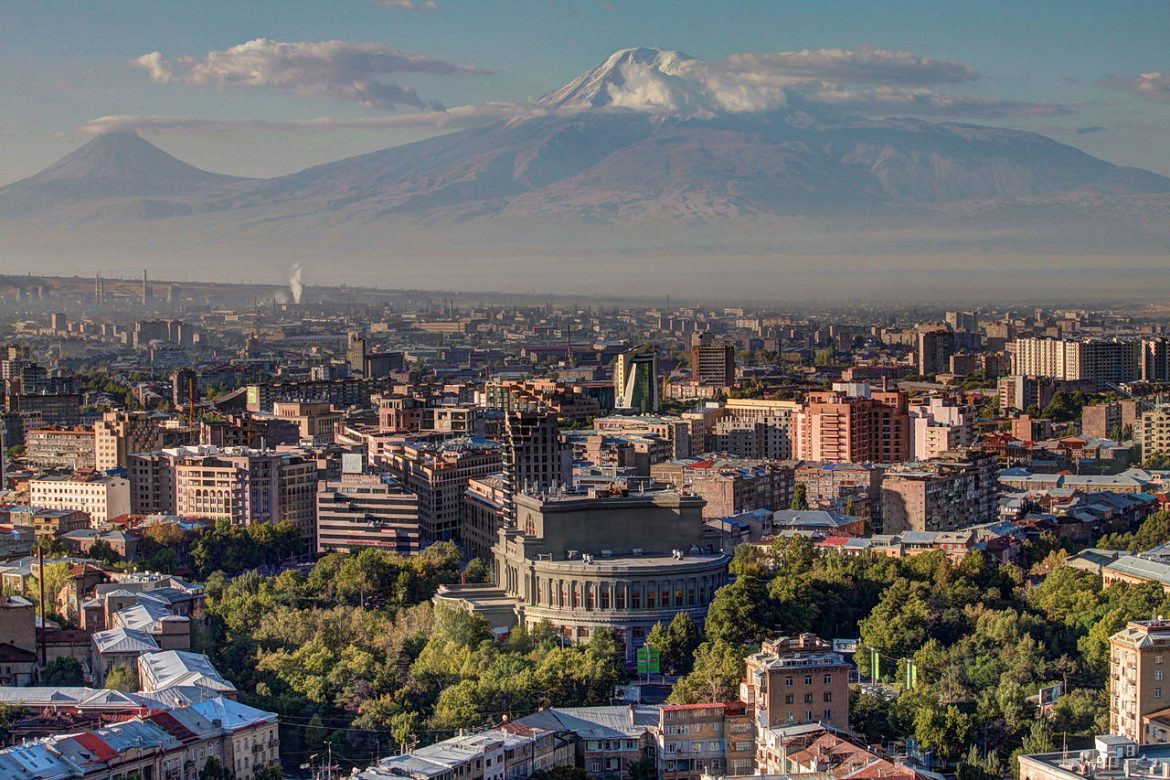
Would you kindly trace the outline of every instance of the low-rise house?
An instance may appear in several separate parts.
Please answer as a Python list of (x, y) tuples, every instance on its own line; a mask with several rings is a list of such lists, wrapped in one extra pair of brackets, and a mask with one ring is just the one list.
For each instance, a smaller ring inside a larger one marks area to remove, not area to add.
[(137, 660), (140, 682), (143, 694), (151, 694), (170, 688), (195, 686), (217, 692), (222, 696), (234, 698), (237, 692), (236, 687), (222, 677), (205, 655), (183, 651), (166, 650), (140, 655)]
[(208, 761), (215, 758), (240, 780), (251, 780), (260, 770), (279, 763), (278, 716), (218, 696), (191, 706), (171, 711), (146, 712), (103, 728), (55, 734), (0, 750), (0, 776), (30, 780), (72, 780), (76, 778), (144, 778), (186, 780), (199, 777)]
[(132, 669), (137, 667), (137, 661), (140, 655), (159, 651), (159, 646), (151, 636), (145, 632), (121, 627), (111, 629), (95, 633), (91, 636), (92, 647), (91, 666), (94, 685), (103, 686), (109, 673), (115, 666), (124, 666)]

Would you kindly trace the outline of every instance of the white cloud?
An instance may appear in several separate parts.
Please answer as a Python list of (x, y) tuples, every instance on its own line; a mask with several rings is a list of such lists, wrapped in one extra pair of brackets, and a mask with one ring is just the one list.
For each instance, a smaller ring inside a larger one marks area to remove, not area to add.
[(436, 0), (378, 0), (375, 5), (381, 8), (414, 11), (439, 11), (439, 6)]
[(826, 49), (790, 51), (759, 54), (733, 54), (722, 63), (725, 68), (751, 80), (792, 79), (807, 79), (849, 83), (918, 85), (965, 82), (979, 78), (980, 72), (962, 62), (925, 58), (906, 51), (895, 51), (869, 47), (859, 47), (851, 49)]
[(1054, 104), (967, 96), (936, 90), (934, 84), (962, 82), (980, 78), (977, 70), (961, 62), (920, 57), (909, 52), (862, 47), (855, 49), (825, 49), (753, 54), (736, 54), (719, 61), (703, 61), (680, 53), (645, 49), (622, 50), (576, 81), (543, 97), (542, 102), (562, 110), (607, 108), (698, 117), (722, 113), (760, 112), (785, 108), (795, 99), (861, 113), (994, 118), (1015, 115), (1050, 116), (1069, 112), (1067, 107)]
[(1054, 116), (1072, 113), (1070, 107), (1052, 103), (1004, 100), (960, 95), (925, 88), (887, 87), (860, 90), (836, 89), (813, 90), (804, 94), (805, 99), (816, 103), (838, 107), (862, 114), (883, 115), (903, 114), (921, 116), (982, 118), (1001, 118), (1011, 116)]
[[(256, 120), (210, 120), (170, 116), (102, 116), (82, 126), (91, 133), (125, 128), (152, 131), (186, 129), (222, 132), (251, 129), (316, 130), (392, 127), (465, 128), (502, 120), (519, 121), (548, 114), (611, 110), (695, 117), (779, 110), (795, 103), (833, 108), (865, 116), (910, 116), (991, 119), (1012, 116), (1056, 116), (1072, 113), (1072, 105), (962, 95), (936, 89), (930, 85), (976, 80), (980, 74), (965, 63), (919, 57), (909, 52), (871, 48), (807, 50), (764, 54), (737, 54), (719, 61), (704, 61), (676, 52), (641, 49), (622, 50), (579, 78), (535, 102), (496, 102), (445, 109), (422, 101), (412, 90), (377, 79), (393, 73), (469, 73), (482, 71), (425, 57), (403, 54), (379, 45), (330, 41), (318, 43), (279, 43), (261, 39), (221, 52), (210, 52), (204, 59), (180, 58), (168, 61), (157, 51), (139, 58), (134, 64), (148, 70), (154, 81), (210, 85), (263, 86), (299, 94), (326, 95), (380, 107), (408, 105), (424, 110), (401, 114), (280, 121)], [(1150, 84), (1134, 90), (1152, 94), (1166, 87), (1164, 77), (1155, 73), (1141, 77)]]
[(193, 130), (212, 132), (231, 132), (251, 130), (341, 130), (404, 127), (454, 129), (475, 126), (502, 119), (517, 121), (551, 113), (547, 110), (535, 105), (502, 102), (454, 107), (449, 109), (365, 117), (325, 117), (296, 120), (223, 119), (203, 119), (190, 117), (157, 115), (110, 115), (98, 117), (79, 126), (83, 132), (99, 133), (126, 130), (144, 131)]
[(1121, 78), (1117, 77), (1107, 79), (1106, 83), (1110, 86), (1154, 100), (1170, 100), (1170, 73), (1153, 71), (1140, 74), (1134, 77)]
[(255, 39), (223, 51), (211, 51), (201, 59), (182, 57), (169, 60), (156, 50), (132, 61), (132, 65), (145, 69), (155, 82), (225, 87), (232, 86), (269, 88), (294, 94), (335, 99), (383, 109), (401, 106), (442, 108), (436, 104), (424, 102), (414, 89), (382, 80), (387, 76), (399, 74), (425, 74), (442, 75), (482, 73), (486, 71), (420, 55), (405, 54), (380, 44), (339, 41), (307, 42), (281, 42), (264, 39)]

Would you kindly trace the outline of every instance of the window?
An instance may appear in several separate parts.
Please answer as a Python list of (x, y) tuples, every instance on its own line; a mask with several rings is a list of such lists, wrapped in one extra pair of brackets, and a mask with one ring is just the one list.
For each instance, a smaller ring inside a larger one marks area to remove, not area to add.
[(813, 720), (813, 711), (811, 710), (807, 710), (805, 718), (808, 722)]
[(832, 720), (832, 709), (825, 709), (823, 712), (823, 719), (827, 721)]
[(794, 678), (790, 676), (789, 676), (785, 678), (785, 687), (789, 687), (793, 686), (794, 682), (793, 683)]
[[(1163, 664), (1163, 655), (1159, 654), (1154, 656), (1154, 664)], [(1118, 660), (1115, 655), (1114, 661)]]
[(832, 701), (831, 694), (831, 692), (825, 692), (823, 696), (823, 700), (827, 703)]
[(1162, 687), (1158, 687), (1154, 689), (1154, 698), (1161, 698), (1162, 696)]
[(832, 684), (832, 675), (830, 674), (826, 674), (823, 679), (824, 685), (828, 685)]
[(804, 679), (804, 683), (807, 687), (808, 686), (813, 684), (813, 680), (812, 675), (806, 675)]
[(1163, 678), (1163, 671), (1161, 670), (1156, 670), (1154, 674), (1154, 679), (1157, 680), (1162, 680)]
[(804, 696), (804, 703), (811, 704), (813, 700), (813, 694), (807, 692)]
[(786, 694), (785, 697), (784, 703), (789, 705), (794, 703), (794, 698), (793, 694)]
[(631, 609), (641, 609), (641, 593), (636, 590), (631, 594)]

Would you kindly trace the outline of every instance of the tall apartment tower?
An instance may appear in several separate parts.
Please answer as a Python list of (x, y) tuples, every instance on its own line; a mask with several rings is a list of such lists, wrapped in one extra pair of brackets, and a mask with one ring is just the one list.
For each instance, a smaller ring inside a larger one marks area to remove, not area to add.
[(645, 414), (657, 412), (659, 407), (658, 370), (657, 353), (652, 344), (644, 344), (617, 355), (614, 370), (614, 383), (617, 409)]
[(692, 367), (692, 379), (700, 385), (722, 387), (731, 387), (735, 381), (735, 350), (733, 345), (724, 343), (715, 344), (712, 334), (705, 332), (692, 335), (691, 359)]
[(568, 481), (559, 438), (559, 430), (555, 414), (544, 411), (508, 411), (504, 419), (503, 456), (504, 511), (506, 520), (516, 521), (515, 495), (522, 492), (542, 492)]
[(164, 441), (163, 430), (153, 422), (148, 413), (139, 411), (125, 412), (114, 411), (105, 413), (94, 425), (95, 447), (95, 466), (99, 471), (117, 468), (128, 468), (130, 454), (149, 452), (162, 448)]
[(799, 459), (839, 463), (895, 463), (909, 460), (911, 451), (910, 420), (906, 395), (898, 391), (873, 391), (866, 385), (852, 386), (834, 385), (834, 390), (809, 393), (803, 408), (796, 416), (795, 457)]
[(947, 326), (927, 327), (917, 329), (916, 338), (916, 370), (919, 375), (932, 375), (949, 370), (949, 360), (955, 351), (955, 335)]
[(176, 408), (185, 407), (192, 402), (198, 401), (197, 373), (192, 369), (184, 367), (178, 369), (171, 374), (172, 402)]
[(365, 338), (360, 335), (357, 331), (349, 331), (347, 341), (347, 361), (350, 365), (352, 375), (365, 377), (366, 373), (366, 350), (367, 344)]
[(1141, 378), (1143, 382), (1158, 383), (1170, 382), (1170, 340), (1163, 338), (1144, 339), (1141, 343)]
[(1160, 619), (1129, 622), (1125, 628), (1111, 637), (1109, 689), (1110, 733), (1126, 737), (1140, 744), (1166, 741), (1164, 728), (1154, 730), (1149, 716), (1161, 713), (1170, 708), (1170, 677), (1166, 676), (1170, 668), (1170, 620)]

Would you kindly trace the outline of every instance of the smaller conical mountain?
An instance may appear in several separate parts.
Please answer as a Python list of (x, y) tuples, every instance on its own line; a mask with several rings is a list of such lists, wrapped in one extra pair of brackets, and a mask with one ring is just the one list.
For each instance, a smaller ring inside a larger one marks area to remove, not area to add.
[(39, 173), (0, 189), (0, 203), (8, 204), (14, 201), (65, 200), (117, 197), (162, 197), (193, 194), (230, 185), (245, 180), (239, 177), (211, 173), (192, 166), (168, 154), (133, 132), (121, 131), (101, 134)]

